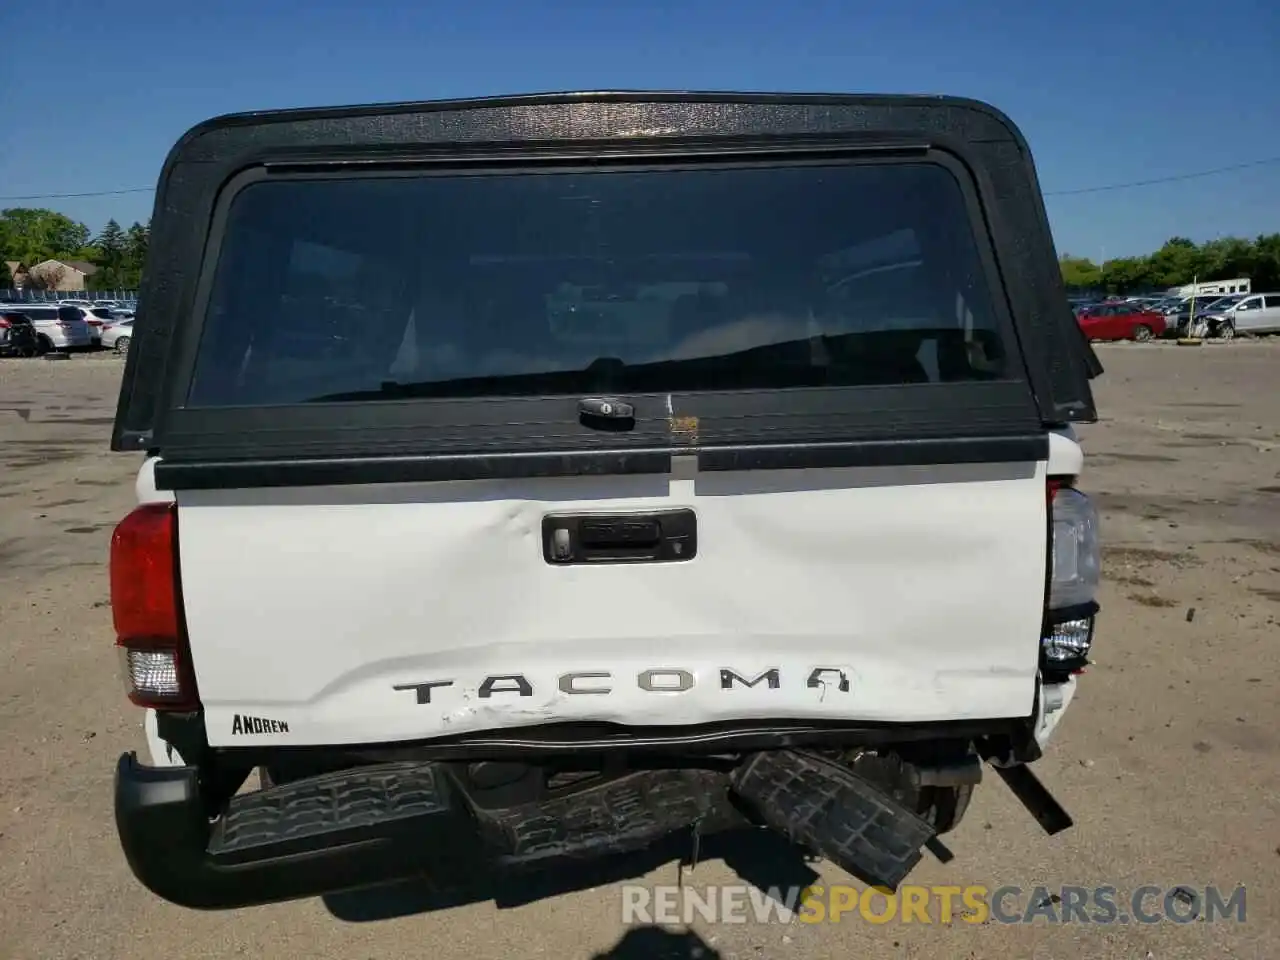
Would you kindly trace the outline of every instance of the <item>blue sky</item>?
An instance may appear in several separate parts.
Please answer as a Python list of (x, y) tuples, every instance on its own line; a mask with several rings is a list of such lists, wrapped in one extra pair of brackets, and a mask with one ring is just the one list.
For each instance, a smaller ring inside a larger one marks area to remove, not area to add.
[[(432, 2), (219, 0), (203, 4), (122, 0), (108, 6), (67, 0), (54, 17), (14, 3), (0, 4), (0, 106), (11, 120), (0, 143), (0, 196), (71, 193), (153, 185), (167, 150), (186, 128), (213, 115), (241, 110), (572, 89), (631, 88), (947, 93), (986, 99), (1012, 116), (1028, 137), (1047, 193), (1182, 174), (1280, 155), (1280, 4), (1220, 0), (1211, 4), (1181, 0), (860, 3), (853, 0), (702, 2)], [(1046, 198), (1059, 251), (1096, 258), (1148, 252), (1173, 234), (1205, 239), (1280, 231), (1280, 162), (1150, 187)], [(110, 216), (126, 223), (151, 215), (149, 192), (121, 196), (23, 201), (0, 199), (0, 205), (52, 206), (98, 229)]]

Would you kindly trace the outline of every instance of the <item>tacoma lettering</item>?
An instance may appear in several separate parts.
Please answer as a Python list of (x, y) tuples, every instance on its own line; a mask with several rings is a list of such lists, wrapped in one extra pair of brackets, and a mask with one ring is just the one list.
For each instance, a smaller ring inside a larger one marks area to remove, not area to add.
[(453, 685), (454, 681), (450, 680), (444, 680), (413, 684), (398, 684), (392, 688), (398, 691), (411, 690), (415, 692), (418, 705), (431, 703), (431, 690), (440, 687), (445, 687)]
[(606, 680), (613, 679), (609, 673), (597, 672), (583, 672), (581, 673), (567, 673), (560, 676), (558, 680), (558, 688), (563, 693), (573, 695), (597, 695), (610, 693), (613, 688), (600, 686), (584, 687), (577, 684), (579, 680)]
[(810, 673), (807, 683), (808, 688), (819, 688), (830, 682), (829, 676), (838, 681), (838, 688), (840, 692), (848, 692), (850, 688), (850, 683), (845, 672), (837, 668), (825, 667), (817, 667)]
[[(636, 673), (635, 684), (639, 690), (649, 693), (682, 693), (693, 689), (699, 682), (695, 672), (681, 668), (651, 668)], [(617, 692), (616, 676), (608, 671), (574, 671), (560, 674), (555, 681), (559, 692), (568, 696), (609, 695)], [(777, 690), (783, 686), (782, 668), (772, 667), (754, 674), (727, 667), (705, 672), (718, 677), (718, 690), (746, 689)], [(535, 696), (535, 685), (523, 674), (504, 674), (480, 677), (476, 695), (480, 699), (491, 699), (501, 694), (529, 697)], [(849, 674), (842, 668), (819, 666), (809, 669), (804, 682), (805, 688), (848, 693), (852, 687)], [(432, 704), (432, 691), (456, 685), (455, 679), (393, 684), (393, 690), (413, 692), (419, 705)]]
[(741, 676), (732, 670), (721, 668), (720, 673), (721, 689), (731, 689), (735, 682), (739, 683), (752, 688), (763, 681), (767, 681), (768, 689), (777, 689), (780, 685), (780, 674), (777, 668), (766, 670), (753, 680), (749, 680)]
[(643, 690), (651, 692), (683, 692), (692, 688), (695, 683), (694, 675), (686, 670), (672, 669), (649, 669), (639, 674), (637, 680), (639, 687)]
[(533, 688), (523, 676), (519, 675), (487, 676), (480, 686), (477, 695), (481, 698), (491, 698), (494, 693), (516, 693), (522, 697), (529, 697), (533, 695)]

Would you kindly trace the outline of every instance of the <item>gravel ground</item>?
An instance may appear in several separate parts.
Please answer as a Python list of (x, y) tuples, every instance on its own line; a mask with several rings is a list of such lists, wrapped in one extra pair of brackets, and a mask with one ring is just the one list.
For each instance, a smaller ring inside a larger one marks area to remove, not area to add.
[[(1280, 889), (1280, 477), (1280, 343), (1242, 343), (1193, 348), (1164, 345), (1102, 347), (1107, 373), (1096, 386), (1104, 421), (1081, 430), (1089, 456), (1084, 485), (1099, 494), (1105, 518), (1106, 576), (1097, 658), (1039, 773), (1077, 820), (1074, 830), (1046, 839), (993, 776), (978, 792), (965, 822), (947, 841), (957, 857), (947, 865), (927, 856), (911, 879), (921, 884), (1114, 885), (1124, 897), (1139, 885), (1248, 888), (1246, 922), (1143, 925), (1032, 924), (872, 925), (850, 916), (838, 924), (693, 924), (691, 929), (623, 928), (618, 883), (600, 883), (528, 903), (490, 900), (431, 910), (408, 893), (373, 895), (328, 905), (318, 900), (229, 913), (197, 913), (166, 905), (135, 883), (120, 853), (111, 814), (111, 773), (118, 752), (141, 747), (140, 717), (123, 699), (112, 645), (104, 563), (111, 526), (130, 507), (137, 457), (106, 452), (122, 362), (102, 354), (59, 361), (0, 361), (0, 779), (0, 958), (293, 956), (324, 957), (660, 957), (1148, 958), (1271, 957), (1280, 939), (1275, 893)], [(805, 883), (804, 867), (773, 851), (744, 846), (704, 860), (684, 881), (698, 887), (732, 883), (745, 873), (758, 883)], [(675, 865), (623, 864), (645, 883), (674, 883)], [(826, 882), (843, 882), (837, 870), (816, 863)]]

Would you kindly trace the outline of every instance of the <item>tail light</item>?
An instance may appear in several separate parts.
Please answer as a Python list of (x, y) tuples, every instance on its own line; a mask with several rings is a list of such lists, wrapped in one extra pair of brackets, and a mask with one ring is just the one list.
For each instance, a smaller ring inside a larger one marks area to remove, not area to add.
[(12, 325), (10, 321), (4, 317), (0, 317), (0, 329), (10, 329)]
[(1050, 479), (1048, 489), (1051, 542), (1048, 593), (1045, 619), (1041, 642), (1041, 671), (1047, 680), (1057, 680), (1081, 671), (1087, 665), (1098, 607), (1096, 596), (1100, 581), (1101, 555), (1097, 511), (1090, 498), (1075, 489), (1069, 480)]
[(178, 572), (178, 541), (176, 504), (142, 504), (117, 525), (110, 544), (110, 586), (114, 625), (122, 661), (122, 670), (130, 700), (140, 706), (171, 710), (191, 709), (199, 704), (182, 616)]

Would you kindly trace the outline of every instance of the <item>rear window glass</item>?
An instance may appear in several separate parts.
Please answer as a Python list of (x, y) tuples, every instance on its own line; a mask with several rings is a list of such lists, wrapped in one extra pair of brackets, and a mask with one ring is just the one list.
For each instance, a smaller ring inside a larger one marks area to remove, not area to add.
[(94, 308), (89, 311), (95, 318), (104, 319), (112, 319), (112, 314), (110, 310), (106, 308)]
[(935, 163), (893, 163), (295, 180), (255, 183), (234, 196), (229, 212), (187, 402), (194, 407), (282, 404), (421, 396), (449, 398), (906, 384), (1001, 378), (1008, 362), (963, 192), (953, 174)]

